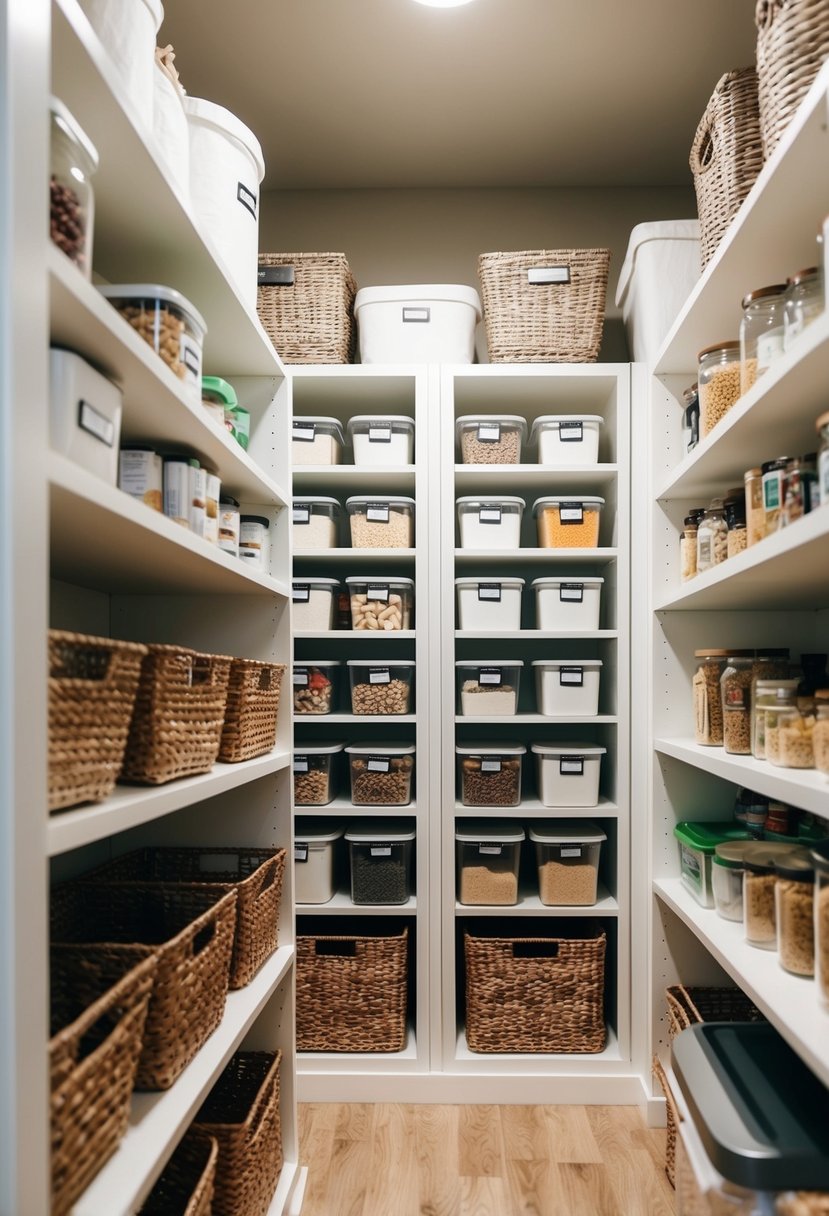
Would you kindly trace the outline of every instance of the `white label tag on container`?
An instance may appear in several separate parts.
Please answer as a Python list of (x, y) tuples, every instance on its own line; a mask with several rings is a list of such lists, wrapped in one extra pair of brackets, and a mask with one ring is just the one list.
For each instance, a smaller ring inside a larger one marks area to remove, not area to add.
[(559, 596), (560, 602), (583, 602), (584, 592), (584, 584), (567, 583), (569, 584), (561, 584), (559, 590)]
[(583, 686), (583, 681), (584, 669), (580, 667), (561, 667), (559, 671), (560, 685)]
[(482, 524), (493, 524), (500, 525), (502, 517), (502, 513), (500, 508), (486, 507), (482, 507), (479, 511), (479, 522)]
[(292, 523), (303, 525), (309, 524), (311, 515), (311, 506), (303, 505), (292, 507)]
[(583, 442), (583, 424), (580, 422), (561, 422), (559, 425), (559, 436), (560, 442), (577, 443)]
[(383, 757), (370, 757), (367, 761), (367, 771), (382, 773), (388, 773), (390, 770), (390, 759)]
[(385, 523), (389, 522), (390, 507), (386, 504), (374, 503), (368, 503), (366, 509), (366, 518), (370, 521)]
[(308, 858), (308, 847), (307, 843), (303, 843), (295, 842), (294, 847), (294, 861), (301, 863), (307, 862)]
[(478, 585), (478, 601), (488, 601), (501, 602), (501, 588), (499, 584), (494, 584), (482, 583)]
[(80, 429), (84, 430), (109, 448), (113, 447), (115, 427), (113, 423), (85, 400), (80, 400), (79, 405), (78, 425)]
[(501, 427), (499, 423), (480, 423), (477, 429), (477, 438), (479, 442), (500, 442)]
[(302, 423), (294, 422), (292, 429), (292, 438), (294, 441), (307, 442), (314, 442), (316, 429), (315, 424)]
[(563, 524), (583, 524), (583, 504), (578, 502), (561, 502), (559, 509), (560, 522)]
[(560, 757), (560, 762), (559, 766), (561, 775), (584, 775), (584, 758), (579, 756), (563, 756)]
[(391, 856), (392, 851), (392, 847), (389, 843), (385, 845), (374, 845), (370, 846), (370, 855), (373, 857)]
[(480, 762), (480, 771), (486, 773), (500, 773), (502, 765), (500, 759), (496, 759), (482, 758)]
[(560, 857), (582, 857), (582, 847), (562, 847), (560, 850)]
[(480, 843), (478, 846), (478, 853), (481, 855), (491, 855), (498, 856), (502, 854), (503, 850), (503, 846), (499, 844), (488, 844)]
[(293, 674), (293, 685), (297, 687), (307, 687), (309, 682), (309, 674), (307, 670), (297, 671), (295, 670)]
[(482, 685), (500, 685), (502, 682), (502, 674), (501, 669), (495, 668), (480, 668), (478, 683)]
[(293, 771), (296, 773), (307, 773), (309, 770), (309, 762), (307, 757), (303, 756), (295, 756), (293, 762)]
[(305, 603), (309, 602), (310, 596), (310, 585), (294, 585), (292, 592), (292, 600), (296, 603)]
[(390, 683), (390, 670), (387, 668), (378, 668), (369, 670), (369, 684), (386, 684)]
[(377, 601), (388, 602), (390, 594), (390, 590), (388, 585), (372, 584), (368, 584), (366, 591), (367, 600), (372, 600)]
[(382, 426), (369, 426), (368, 433), (368, 438), (370, 443), (390, 443), (392, 438), (392, 429), (390, 425)]

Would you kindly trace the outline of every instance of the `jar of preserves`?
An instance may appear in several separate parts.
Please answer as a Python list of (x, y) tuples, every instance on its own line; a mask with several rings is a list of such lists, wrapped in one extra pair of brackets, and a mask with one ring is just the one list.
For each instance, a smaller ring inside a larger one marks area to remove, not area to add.
[(50, 236), (52, 241), (83, 273), (87, 279), (91, 279), (94, 212), (94, 193), (90, 180), (98, 168), (98, 152), (64, 104), (53, 96), (50, 100), (51, 131), (50, 136)]
[(785, 528), (812, 510), (817, 501), (817, 453), (812, 453), (789, 461), (784, 472), (782, 488), (782, 503), (780, 525)]
[(747, 755), (751, 753), (750, 736), (750, 698), (754, 656), (751, 650), (736, 650), (729, 652), (721, 677), (721, 689), (723, 720), (723, 739), (725, 751), (730, 754)]
[(714, 498), (711, 502), (698, 526), (697, 535), (697, 574), (702, 573), (725, 560), (727, 556), (727, 529), (722, 498)]
[(829, 776), (829, 689), (820, 689), (815, 692), (815, 724), (813, 732), (813, 744), (815, 767), (824, 774)]
[(730, 558), (745, 550), (747, 546), (747, 533), (745, 499), (742, 493), (738, 496), (730, 496), (724, 500), (724, 512), (727, 528), (727, 557)]
[(809, 852), (805, 849), (795, 849), (775, 861), (775, 913), (778, 955), (781, 966), (794, 975), (813, 976), (815, 968), (814, 929), (814, 890), (815, 868)]
[(692, 683), (693, 704), (695, 729), (695, 740), (698, 744), (712, 746), (721, 746), (723, 742), (722, 706), (720, 682), (728, 652), (721, 649), (704, 649), (695, 651), (695, 672)]
[(819, 998), (824, 1006), (829, 1010), (829, 842), (823, 842), (814, 846), (811, 851), (811, 859), (815, 866), (814, 911), (815, 957), (815, 976)]
[[(814, 769), (813, 732), (816, 718), (811, 714), (802, 714), (795, 704), (790, 708), (777, 714), (775, 725), (778, 733), (777, 759), (769, 753), (767, 757), (772, 763), (776, 763), (785, 768)], [(767, 737), (769, 731), (767, 712)]]
[(817, 419), (816, 426), (819, 438), (819, 448), (817, 462), (817, 505), (829, 505), (829, 412), (823, 414)]
[(683, 528), (680, 534), (680, 551), (681, 581), (686, 582), (695, 576), (697, 572), (697, 525), (692, 516), (687, 516), (684, 521)]
[(824, 310), (823, 279), (820, 267), (811, 267), (800, 271), (788, 280), (784, 301), (784, 350), (788, 351), (799, 336)]
[(739, 341), (727, 341), (708, 347), (699, 352), (698, 388), (700, 415), (700, 438), (705, 438), (727, 413), (739, 398), (741, 373)]
[(741, 394), (747, 392), (755, 382), (783, 352), (783, 319), (786, 284), (773, 284), (748, 293), (742, 300), (743, 313), (740, 328)]
[[(767, 717), (769, 713), (775, 715), (780, 711), (795, 705), (797, 681), (792, 679), (780, 680), (776, 679), (756, 680), (753, 689), (751, 751), (755, 759), (767, 759)], [(774, 737), (772, 748), (778, 747), (778, 737)], [(776, 716), (772, 724), (776, 729)]]
[(697, 445), (699, 441), (700, 414), (698, 384), (696, 382), (683, 392), (683, 399), (684, 403), (682, 432), (684, 449), (686, 454), (691, 452)]
[(747, 533), (746, 539), (748, 548), (765, 537), (765, 512), (763, 504), (762, 487), (762, 471), (760, 467), (749, 469), (744, 475), (745, 508)]

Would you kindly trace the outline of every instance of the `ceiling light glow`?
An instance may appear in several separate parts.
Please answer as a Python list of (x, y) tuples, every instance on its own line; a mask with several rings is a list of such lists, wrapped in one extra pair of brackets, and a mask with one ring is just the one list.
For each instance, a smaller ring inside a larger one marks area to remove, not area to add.
[(443, 8), (458, 7), (470, 3), (472, 0), (417, 0), (418, 3), (432, 7)]

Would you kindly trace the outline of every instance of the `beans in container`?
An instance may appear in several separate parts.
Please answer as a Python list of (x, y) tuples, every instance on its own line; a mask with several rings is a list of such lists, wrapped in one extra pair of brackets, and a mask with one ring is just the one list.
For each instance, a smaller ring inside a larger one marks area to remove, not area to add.
[(101, 293), (148, 345), (152, 348), (195, 399), (201, 400), (202, 374), (202, 349), (207, 330), (206, 323), (191, 303), (180, 293), (169, 287), (155, 284), (125, 284), (97, 288)]
[(700, 412), (700, 437), (705, 438), (726, 415), (740, 397), (741, 391), (741, 376), (740, 345), (738, 341), (728, 341), (708, 347), (699, 352), (698, 385)]
[(390, 820), (365, 820), (349, 824), (344, 835), (349, 846), (351, 889), (351, 899), (354, 904), (402, 904), (407, 902), (411, 894), (412, 855), (415, 837), (414, 829)]
[(295, 746), (293, 762), (294, 800), (296, 805), (326, 805), (332, 801), (336, 792), (334, 777), (334, 765), (339, 754), (343, 752), (344, 745), (339, 743), (308, 745), (298, 742)]
[(382, 744), (374, 745), (350, 745), (345, 748), (350, 764), (352, 802), (356, 805), (408, 805), (411, 800), (411, 791), (415, 749), (413, 745)]
[(521, 462), (522, 445), (526, 442), (527, 426), (524, 418), (511, 415), (470, 415), (457, 418), (456, 429), (462, 464), (516, 464)]
[(398, 715), (409, 714), (411, 707), (411, 695), (415, 664), (411, 661), (398, 661), (385, 664), (362, 660), (348, 660), (352, 714), (358, 715)]
[(50, 100), (51, 129), (50, 138), (50, 236), (53, 243), (80, 269), (87, 279), (91, 278), (94, 216), (94, 196), (91, 180), (98, 166), (98, 155), (94, 146), (64, 104), (53, 96)]
[(456, 745), (460, 799), (464, 806), (516, 806), (520, 803), (522, 760), (527, 748), (519, 744)]

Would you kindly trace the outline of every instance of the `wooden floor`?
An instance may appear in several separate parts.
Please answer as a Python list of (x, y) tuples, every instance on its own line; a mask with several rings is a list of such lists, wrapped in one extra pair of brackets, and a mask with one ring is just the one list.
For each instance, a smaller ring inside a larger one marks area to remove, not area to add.
[(299, 1104), (300, 1160), (310, 1168), (302, 1216), (673, 1216), (675, 1199), (664, 1173), (664, 1131), (647, 1130), (639, 1110), (632, 1107), (528, 1106), (443, 1106), (388, 1104)]

